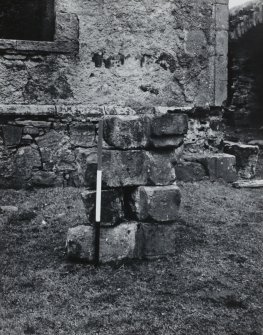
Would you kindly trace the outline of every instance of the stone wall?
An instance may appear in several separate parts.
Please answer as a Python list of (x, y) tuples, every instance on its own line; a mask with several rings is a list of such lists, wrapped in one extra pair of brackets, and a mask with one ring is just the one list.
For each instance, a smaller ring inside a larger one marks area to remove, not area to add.
[(229, 117), (232, 123), (236, 126), (259, 127), (263, 125), (263, 112), (262, 114), (263, 101), (262, 97), (263, 73), (262, 69), (263, 67), (263, 49), (261, 41), (263, 34), (263, 5), (262, 1), (254, 1), (240, 8), (238, 8), (232, 11), (230, 17), (230, 33), (229, 56), (229, 100), (230, 110)]
[[(226, 98), (227, 62), (227, 43), (228, 13), (227, 0), (204, 0), (178, 1), (166, 0), (162, 1), (152, 0), (146, 2), (113, 0), (105, 1), (93, 0), (87, 2), (56, 0), (56, 34), (54, 43), (28, 43), (4, 40), (0, 41), (0, 103), (9, 104), (86, 104), (91, 108), (103, 105), (129, 106), (136, 110), (152, 106), (221, 105)], [(74, 43), (68, 44), (69, 40), (79, 43), (79, 53)], [(58, 39), (58, 30), (63, 31), (63, 39)], [(64, 21), (59, 20), (64, 15)]]

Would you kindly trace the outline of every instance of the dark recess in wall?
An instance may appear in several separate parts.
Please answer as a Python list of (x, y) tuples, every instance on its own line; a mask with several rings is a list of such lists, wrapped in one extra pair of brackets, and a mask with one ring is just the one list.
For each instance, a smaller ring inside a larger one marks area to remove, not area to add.
[(31, 40), (40, 41), (52, 41), (54, 37), (55, 25), (54, 0), (0, 0), (0, 38), (3, 39)]
[(240, 40), (230, 41), (229, 48), (229, 104), (234, 111), (234, 118), (238, 116), (239, 119), (243, 118), (243, 123), (249, 126), (254, 126), (259, 127), (263, 125), (263, 24), (261, 24), (246, 33)]

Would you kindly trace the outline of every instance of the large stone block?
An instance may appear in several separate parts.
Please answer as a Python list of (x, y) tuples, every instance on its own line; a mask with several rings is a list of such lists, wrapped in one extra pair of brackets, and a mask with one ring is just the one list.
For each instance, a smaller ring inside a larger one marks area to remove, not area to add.
[(255, 145), (249, 145), (238, 143), (228, 141), (224, 141), (224, 152), (235, 156), (236, 158), (236, 163), (238, 174), (241, 178), (247, 179), (251, 179), (255, 177), (258, 158), (259, 152), (259, 147)]
[(152, 121), (152, 134), (153, 136), (174, 135), (182, 135), (186, 133), (188, 129), (188, 118), (186, 114), (183, 114), (178, 113), (174, 114), (166, 114), (158, 116), (155, 116)]
[(175, 150), (170, 150), (166, 152), (155, 151), (147, 152), (145, 153), (146, 157), (147, 167), (147, 185), (169, 185), (174, 182), (176, 178), (174, 168), (172, 163), (175, 158)]
[[(124, 223), (115, 227), (105, 228), (101, 228), (100, 245), (100, 258), (101, 262), (107, 262), (127, 259), (140, 258), (142, 246), (141, 247), (142, 240), (140, 226), (137, 222), (132, 222), (130, 223)], [(94, 226), (79, 226), (74, 228), (69, 229), (66, 242), (67, 254), (70, 258), (83, 260), (91, 262), (94, 261)]]
[(175, 185), (169, 185), (171, 186), (157, 187), (140, 187), (130, 195), (129, 205), (131, 212), (137, 220), (142, 221), (167, 222), (176, 220), (178, 216), (178, 213), (181, 201), (181, 193), (179, 188)]
[[(113, 190), (103, 190), (101, 196), (101, 224), (104, 226), (110, 226), (115, 225), (123, 221), (124, 217), (124, 201), (122, 191), (115, 189)], [(96, 191), (84, 191), (81, 195), (83, 200), (86, 212), (87, 218), (87, 223), (92, 224), (95, 222), (96, 197)]]
[(204, 167), (207, 173), (211, 180), (222, 179), (228, 182), (233, 182), (237, 180), (236, 161), (235, 156), (227, 154), (221, 153), (206, 153), (208, 154), (203, 154), (186, 157), (184, 158), (188, 161), (193, 161), (200, 162)]
[(135, 150), (124, 151), (108, 150), (104, 150), (103, 153), (103, 160), (102, 164), (103, 168), (103, 176), (102, 178), (104, 187), (116, 187), (131, 186), (146, 185), (148, 180), (148, 173), (149, 159), (148, 159), (145, 151)]
[(108, 145), (121, 149), (130, 149), (143, 148), (147, 147), (149, 143), (150, 129), (150, 118), (146, 116), (107, 116), (104, 120), (104, 139)]

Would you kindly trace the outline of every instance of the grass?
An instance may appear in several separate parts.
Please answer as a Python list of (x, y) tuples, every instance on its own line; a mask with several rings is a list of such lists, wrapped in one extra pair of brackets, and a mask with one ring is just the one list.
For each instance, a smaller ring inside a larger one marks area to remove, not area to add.
[(204, 182), (199, 183), (180, 184), (183, 196), (180, 224), (178, 223), (178, 242), (175, 246), (176, 255), (158, 260), (125, 263), (116, 265), (104, 265), (97, 269), (90, 265), (72, 263), (67, 260), (64, 250), (65, 238), (68, 227), (84, 223), (85, 219), (84, 210), (79, 196), (80, 190), (70, 189), (39, 190), (34, 192), (24, 191), (1, 191), (0, 205), (13, 205), (19, 208), (18, 212), (4, 213), (0, 214), (0, 335), (41, 334), (103, 334), (126, 335), (135, 334), (182, 335), (214, 334), (223, 335), (263, 335), (263, 195), (262, 190), (236, 190), (227, 185), (216, 183)]

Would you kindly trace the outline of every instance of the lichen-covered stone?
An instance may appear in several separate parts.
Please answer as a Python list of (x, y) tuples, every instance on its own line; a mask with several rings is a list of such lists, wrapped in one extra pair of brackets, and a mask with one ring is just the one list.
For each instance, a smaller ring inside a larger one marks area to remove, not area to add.
[[(115, 225), (123, 221), (124, 217), (124, 201), (122, 191), (115, 189), (113, 190), (103, 190), (101, 194), (101, 224), (105, 226), (110, 226)], [(84, 191), (81, 195), (86, 210), (87, 220), (87, 224), (94, 224), (95, 220), (96, 198), (96, 191)]]
[(256, 168), (258, 159), (259, 151), (259, 147), (255, 145), (249, 145), (227, 141), (225, 141), (224, 144), (224, 152), (235, 156), (236, 158), (236, 165), (239, 177), (246, 179), (251, 179), (255, 177), (256, 173)]
[(181, 195), (180, 190), (175, 184), (170, 186), (154, 187), (148, 187), (142, 186), (136, 189), (131, 195), (129, 203), (130, 209), (135, 218), (140, 221), (144, 221), (167, 222), (176, 220), (178, 217), (178, 213), (181, 201)]
[(182, 135), (186, 133), (188, 129), (188, 118), (186, 114), (183, 114), (178, 113), (174, 114), (167, 114), (159, 116), (154, 117), (152, 121), (152, 135), (156, 136), (171, 135)]
[(149, 145), (150, 127), (150, 118), (146, 116), (127, 116), (129, 117), (121, 116), (108, 116), (104, 118), (104, 139), (107, 143), (109, 145), (119, 149), (129, 149), (144, 148)]
[[(140, 229), (140, 225), (135, 222), (130, 222), (121, 224), (115, 227), (101, 228), (100, 245), (100, 261), (105, 262), (116, 261), (124, 259), (128, 259), (139, 258), (141, 255), (141, 241), (142, 241)], [(92, 262), (94, 261), (94, 226), (79, 226), (68, 230), (66, 245), (68, 257)]]

